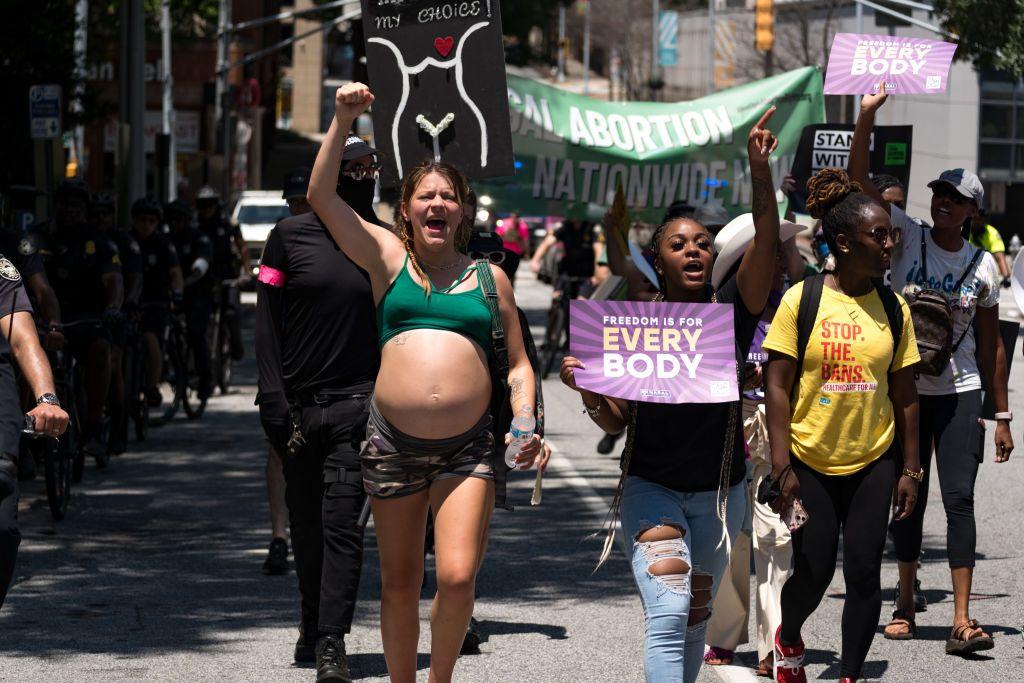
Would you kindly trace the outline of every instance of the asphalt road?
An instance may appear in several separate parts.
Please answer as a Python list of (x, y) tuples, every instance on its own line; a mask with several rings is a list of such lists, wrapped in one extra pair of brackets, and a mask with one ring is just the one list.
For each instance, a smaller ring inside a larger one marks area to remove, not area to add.
[[(179, 421), (156, 431), (101, 473), (90, 466), (64, 522), (51, 523), (40, 480), (26, 484), (21, 509), (23, 540), (15, 582), (0, 616), (0, 679), (15, 681), (69, 680), (313, 681), (313, 669), (295, 667), (290, 660), (299, 616), (296, 577), (265, 577), (259, 572), (269, 538), (263, 472), (265, 448), (253, 404), (254, 362), (243, 362), (236, 394), (214, 398), (201, 422)], [(553, 381), (545, 384), (550, 439), (556, 449), (540, 508), (527, 505), (533, 475), (521, 475), (514, 485), (515, 512), (497, 512), (487, 561), (480, 578), (476, 613), (486, 637), (480, 654), (461, 658), (456, 680), (485, 682), (642, 681), (642, 612), (625, 559), (619, 553), (597, 573), (592, 573), (600, 544), (587, 536), (598, 529), (617, 480), (617, 457), (596, 455), (599, 432), (582, 414), (577, 396)], [(902, 644), (875, 638), (865, 670), (867, 678), (891, 681), (1015, 681), (1024, 678), (1024, 652), (1021, 648), (1024, 527), (1017, 512), (1024, 498), (1024, 452), (1004, 465), (993, 464), (990, 443), (977, 488), (978, 548), (974, 614), (996, 637), (996, 649), (970, 662), (946, 656), (942, 650), (952, 616), (941, 501), (933, 488), (926, 520), (922, 582), (931, 607), (919, 617), (919, 640)], [(347, 639), (350, 666), (359, 680), (386, 681), (379, 635), (377, 554), (371, 529), (355, 628)], [(810, 679), (838, 679), (837, 655), (843, 584), (840, 572), (806, 630)], [(549, 291), (524, 275), (517, 291), (534, 324), (541, 325)], [(433, 582), (428, 579), (422, 604), (421, 677), (425, 681), (429, 647), (427, 614)], [(702, 670), (700, 681), (752, 680), (746, 669), (738, 666)], [(1011, 376), (1011, 407), (1024, 416), (1022, 362), (1016, 362)], [(896, 574), (891, 552), (883, 571), (888, 613)], [(741, 647), (737, 662), (752, 667), (756, 658), (749, 645)], [(1019, 421), (1014, 431), (1024, 451)]]

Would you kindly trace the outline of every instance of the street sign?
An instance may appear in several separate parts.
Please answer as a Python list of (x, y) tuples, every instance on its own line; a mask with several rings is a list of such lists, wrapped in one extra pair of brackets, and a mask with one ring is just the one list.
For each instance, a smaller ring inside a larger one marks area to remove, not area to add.
[(659, 49), (659, 62), (661, 66), (675, 66), (677, 62), (677, 52), (679, 28), (679, 15), (677, 11), (666, 10), (660, 12), (658, 25), (659, 29), (658, 45)]
[(62, 98), (61, 85), (32, 85), (29, 91), (29, 107), (31, 138), (41, 140), (61, 138), (62, 130), (61, 120), (62, 104)]

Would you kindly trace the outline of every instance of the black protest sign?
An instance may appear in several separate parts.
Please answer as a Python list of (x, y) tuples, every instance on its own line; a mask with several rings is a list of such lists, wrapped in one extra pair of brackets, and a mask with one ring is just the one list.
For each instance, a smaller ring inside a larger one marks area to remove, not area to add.
[[(807, 195), (806, 186), (808, 179), (821, 169), (831, 167), (847, 169), (854, 128), (853, 124), (814, 124), (804, 127), (796, 152), (791, 173), (796, 181), (796, 189), (790, 199), (793, 210), (801, 213), (806, 211), (805, 204)], [(870, 171), (872, 175), (885, 174), (895, 176), (905, 187), (909, 184), (913, 126), (874, 126), (870, 147)]]
[(383, 151), (381, 183), (389, 187), (398, 184), (407, 171), (425, 159), (437, 159), (457, 165), (470, 179), (513, 175), (514, 170), (499, 0), (362, 0), (363, 20), (370, 87), (376, 98), (372, 111), (376, 146)]

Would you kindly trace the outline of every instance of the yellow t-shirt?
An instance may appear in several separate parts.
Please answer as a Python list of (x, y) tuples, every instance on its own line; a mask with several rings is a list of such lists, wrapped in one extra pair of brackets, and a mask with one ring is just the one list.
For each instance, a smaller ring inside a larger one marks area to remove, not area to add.
[[(849, 297), (826, 286), (823, 290), (818, 313), (808, 342), (800, 375), (800, 390), (791, 417), (791, 451), (803, 462), (815, 470), (828, 475), (848, 475), (858, 471), (885, 453), (894, 439), (895, 427), (892, 405), (889, 396), (888, 374), (915, 364), (920, 360), (909, 310), (905, 301), (897, 295), (903, 312), (903, 334), (894, 358), (892, 335), (881, 299), (875, 291), (860, 297)], [(803, 283), (793, 287), (784, 295), (763, 345), (766, 349), (797, 358), (797, 320)]]

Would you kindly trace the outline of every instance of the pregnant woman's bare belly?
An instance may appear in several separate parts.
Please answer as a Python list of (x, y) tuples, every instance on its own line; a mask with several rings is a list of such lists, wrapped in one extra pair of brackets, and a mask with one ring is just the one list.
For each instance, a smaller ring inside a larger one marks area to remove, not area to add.
[(375, 386), (374, 401), (381, 414), (398, 430), (412, 436), (427, 439), (440, 439), (459, 435), (471, 429), (488, 409), (491, 396), (491, 383), (486, 356), (479, 346), (468, 338), (455, 332), (427, 329), (418, 329), (402, 333), (388, 341), (382, 352), (381, 366)]

